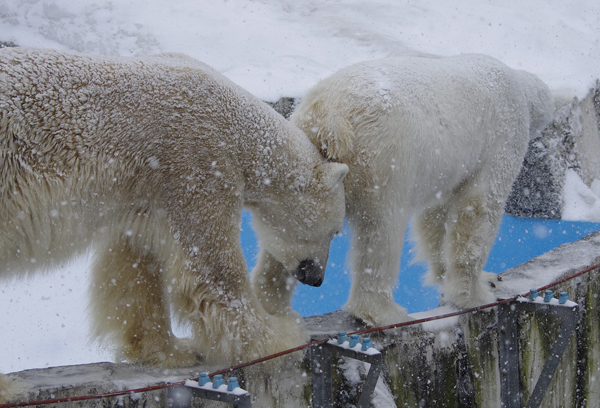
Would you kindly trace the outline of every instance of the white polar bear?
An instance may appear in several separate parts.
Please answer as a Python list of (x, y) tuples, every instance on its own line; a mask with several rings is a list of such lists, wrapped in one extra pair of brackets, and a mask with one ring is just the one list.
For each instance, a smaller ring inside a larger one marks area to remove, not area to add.
[[(333, 161), (348, 164), (350, 171), (344, 182), (346, 193), (346, 214), (353, 238), (349, 255), (353, 277), (352, 287), (345, 309), (371, 325), (383, 325), (408, 320), (407, 312), (393, 301), (392, 290), (398, 278), (401, 252), (406, 228), (411, 216), (416, 216), (414, 228), (420, 259), (429, 261), (428, 284), (439, 284), (446, 300), (461, 308), (484, 304), (495, 299), (482, 271), (497, 230), (511, 186), (518, 173), (530, 139), (541, 131), (551, 118), (553, 102), (547, 86), (531, 74), (511, 69), (491, 57), (480, 55), (463, 55), (449, 58), (423, 57), (392, 58), (360, 63), (339, 71), (310, 90), (291, 117), (291, 121), (306, 132), (323, 154)], [(282, 290), (268, 285), (279, 272), (274, 263), (270, 267), (258, 270), (252, 283), (271, 294)], [(284, 309), (281, 304), (268, 310)]]
[[(206, 362), (235, 363), (301, 344), (306, 338), (296, 313), (268, 315), (254, 294), (240, 244), (241, 207), (247, 207), (253, 215), (262, 250), (300, 280), (313, 285), (322, 282), (330, 240), (342, 226), (345, 213), (343, 179), (348, 170), (345, 164), (328, 163), (304, 134), (263, 103), (204, 64), (182, 55), (166, 55), (136, 59), (89, 56), (37, 49), (7, 48), (0, 50), (0, 276), (14, 276), (28, 270), (49, 268), (94, 245), (96, 254), (91, 291), (91, 308), (97, 337), (112, 341), (122, 359), (167, 367), (193, 365), (199, 352)], [(188, 340), (176, 339), (171, 332), (170, 305), (179, 319), (190, 324), (194, 337)]]

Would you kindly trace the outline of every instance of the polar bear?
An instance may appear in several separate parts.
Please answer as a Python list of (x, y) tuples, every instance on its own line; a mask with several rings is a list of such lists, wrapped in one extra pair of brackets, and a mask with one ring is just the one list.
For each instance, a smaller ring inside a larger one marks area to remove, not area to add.
[[(344, 164), (327, 162), (303, 132), (278, 115), (275, 111), (206, 65), (186, 56), (173, 54), (139, 58), (100, 57), (38, 49), (8, 48), (0, 50), (0, 276), (7, 277), (52, 267), (93, 246), (96, 252), (90, 298), (96, 337), (113, 343), (119, 359), (165, 367), (194, 365), (199, 354), (203, 362), (236, 363), (301, 344), (306, 338), (296, 313), (268, 315), (253, 292), (240, 243), (241, 210), (244, 206), (252, 213), (262, 251), (303, 282), (317, 286), (322, 281), (330, 240), (342, 228), (345, 210), (343, 180), (349, 168)], [(192, 339), (178, 339), (171, 333), (170, 310), (191, 327)]]
[[(328, 159), (349, 165), (350, 171), (345, 179), (347, 220), (352, 232), (352, 241), (349, 256), (353, 280), (345, 310), (372, 325), (394, 324), (408, 319), (405, 309), (393, 302), (392, 290), (397, 280), (404, 236), (410, 216), (414, 216), (414, 236), (418, 249), (418, 259), (429, 261), (427, 284), (439, 284), (445, 300), (462, 309), (494, 301), (488, 275), (482, 271), (499, 225), (507, 197), (521, 166), (530, 138), (540, 133), (549, 121), (553, 110), (553, 101), (547, 86), (532, 74), (511, 69), (493, 58), (482, 55), (461, 55), (453, 57), (411, 57), (383, 59), (360, 63), (341, 70), (318, 84), (303, 98), (290, 119), (305, 132)], [(283, 291), (282, 285), (271, 284), (282, 270), (274, 261), (266, 268), (258, 269), (252, 283), (268, 294), (269, 310), (285, 309), (272, 294)], [(291, 295), (283, 294), (286, 303)]]

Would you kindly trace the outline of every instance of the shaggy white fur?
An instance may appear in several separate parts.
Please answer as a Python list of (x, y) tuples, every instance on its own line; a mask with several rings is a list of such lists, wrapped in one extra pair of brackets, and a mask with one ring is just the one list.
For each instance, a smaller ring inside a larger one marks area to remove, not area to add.
[[(463, 308), (494, 301), (488, 275), (482, 271), (504, 210), (505, 202), (518, 173), (530, 139), (541, 131), (551, 118), (553, 103), (548, 87), (532, 74), (511, 69), (493, 58), (481, 55), (462, 55), (448, 58), (413, 57), (378, 60), (356, 64), (340, 71), (316, 85), (301, 102), (290, 120), (307, 133), (313, 142), (330, 160), (347, 164), (351, 169), (345, 180), (346, 196), (346, 214), (353, 236), (349, 258), (353, 276), (351, 292), (344, 309), (372, 325), (394, 324), (408, 319), (405, 309), (395, 303), (391, 292), (398, 278), (401, 251), (409, 218), (415, 216), (414, 228), (420, 259), (429, 261), (428, 284), (440, 284), (445, 300)], [(272, 265), (259, 271), (270, 276), (263, 280), (258, 274), (252, 280), (261, 283), (266, 293), (275, 293), (278, 289), (267, 285), (277, 274), (277, 267)], [(270, 310), (285, 309), (282, 304)]]
[[(167, 367), (193, 365), (201, 354), (204, 361), (225, 364), (246, 360), (301, 344), (306, 338), (297, 314), (290, 311), (273, 317), (264, 311), (251, 286), (239, 239), (242, 206), (252, 211), (264, 256), (274, 257), (288, 271), (312, 284), (321, 283), (330, 240), (341, 227), (344, 216), (343, 178), (349, 169), (344, 164), (328, 163), (304, 134), (258, 100), (204, 64), (182, 55), (164, 55), (137, 59), (88, 56), (39, 49), (7, 48), (0, 50), (0, 276), (10, 276), (53, 266), (94, 244), (96, 254), (90, 303), (97, 338), (109, 341), (115, 347), (119, 359)], [(192, 328), (193, 339), (178, 339), (171, 333), (170, 309)]]

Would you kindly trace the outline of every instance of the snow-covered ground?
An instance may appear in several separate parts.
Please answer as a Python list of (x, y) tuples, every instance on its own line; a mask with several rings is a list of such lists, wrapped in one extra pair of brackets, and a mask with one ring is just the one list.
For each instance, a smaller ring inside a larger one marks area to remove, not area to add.
[[(209, 64), (262, 99), (274, 101), (283, 96), (300, 97), (320, 79), (351, 63), (374, 58), (423, 52), (444, 55), (474, 52), (489, 54), (513, 67), (531, 71), (548, 83), (551, 88), (566, 95), (583, 97), (600, 74), (600, 3), (596, 0), (580, 0), (575, 3), (555, 0), (491, 0), (486, 2), (429, 0), (410, 1), (374, 0), (142, 0), (116, 1), (94, 0), (0, 0), (0, 41), (11, 41), (19, 45), (68, 49), (89, 53), (124, 55), (138, 55), (165, 52), (182, 52)], [(0, 373), (28, 368), (111, 360), (111, 353), (87, 342), (89, 326), (85, 310), (89, 258), (83, 257), (65, 268), (48, 275), (25, 281), (2, 282), (0, 289)], [(567, 178), (565, 219), (600, 221), (600, 189), (589, 189), (572, 173)]]

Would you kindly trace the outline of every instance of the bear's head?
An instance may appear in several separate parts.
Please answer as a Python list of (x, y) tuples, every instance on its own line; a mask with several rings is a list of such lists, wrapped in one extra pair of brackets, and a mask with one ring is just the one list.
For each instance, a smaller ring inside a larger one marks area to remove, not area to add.
[(342, 230), (345, 211), (345, 204), (343, 180), (349, 169), (345, 164), (322, 162), (313, 169), (311, 179), (301, 186), (295, 186), (288, 184), (286, 188), (278, 188), (279, 194), (269, 194), (268, 205), (252, 209), (254, 228), (257, 234), (261, 249), (268, 251), (293, 276), (301, 283), (319, 287), (323, 281), (329, 252), (330, 240)]

